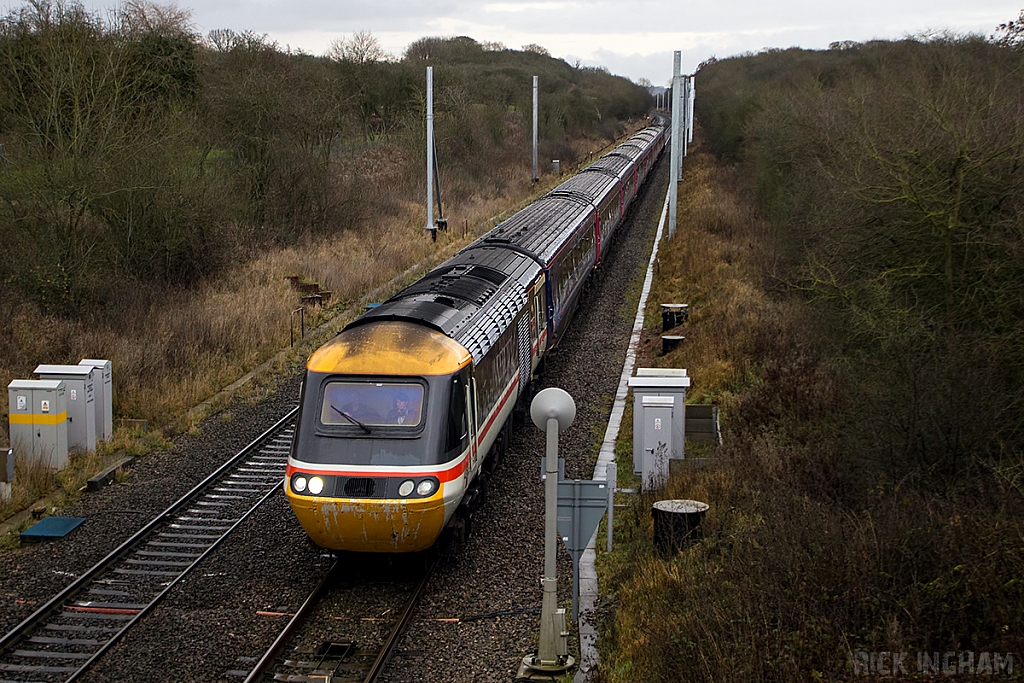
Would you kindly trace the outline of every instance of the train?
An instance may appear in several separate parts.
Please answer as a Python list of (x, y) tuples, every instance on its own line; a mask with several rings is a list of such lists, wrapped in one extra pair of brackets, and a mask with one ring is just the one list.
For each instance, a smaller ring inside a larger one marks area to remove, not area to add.
[(529, 386), (542, 360), (564, 334), (590, 274), (602, 263), (621, 221), (666, 145), (668, 128), (658, 116), (649, 125), (476, 240), (387, 301), (366, 311), (308, 358), (283, 489), (291, 508), (310, 539), (325, 550), (373, 553), (414, 553), (434, 547), (443, 533), (448, 543), (461, 544), (471, 531), (473, 516), (483, 502), (488, 479), (508, 449), (514, 409), (529, 400)]

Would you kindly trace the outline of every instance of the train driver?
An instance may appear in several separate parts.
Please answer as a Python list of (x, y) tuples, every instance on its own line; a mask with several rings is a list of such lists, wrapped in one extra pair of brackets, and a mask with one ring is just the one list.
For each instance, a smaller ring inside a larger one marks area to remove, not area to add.
[(394, 404), (388, 415), (387, 422), (392, 425), (417, 425), (420, 420), (420, 401), (408, 392), (400, 391), (394, 395)]

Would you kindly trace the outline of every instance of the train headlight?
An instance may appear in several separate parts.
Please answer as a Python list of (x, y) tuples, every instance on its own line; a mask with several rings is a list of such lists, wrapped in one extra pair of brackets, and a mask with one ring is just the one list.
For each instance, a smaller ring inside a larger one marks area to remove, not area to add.
[(310, 493), (314, 495), (318, 495), (323, 491), (324, 487), (324, 480), (318, 476), (313, 476), (309, 481), (308, 485)]
[(293, 478), (292, 483), (292, 487), (295, 492), (300, 493), (304, 492), (307, 487), (307, 482), (306, 478), (300, 475)]
[(410, 480), (406, 480), (399, 486), (398, 492), (401, 497), (406, 497), (410, 495), (413, 491), (415, 487), (414, 481)]
[(416, 488), (418, 494), (422, 496), (427, 496), (434, 492), (435, 485), (433, 479), (427, 479), (420, 481)]

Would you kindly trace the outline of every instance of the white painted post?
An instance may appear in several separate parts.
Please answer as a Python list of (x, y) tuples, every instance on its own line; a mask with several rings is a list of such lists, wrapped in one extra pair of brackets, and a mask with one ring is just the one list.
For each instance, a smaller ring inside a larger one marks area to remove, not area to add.
[(608, 492), (608, 509), (606, 549), (608, 553), (612, 552), (613, 546), (614, 506), (614, 496), (617, 486), (617, 465), (614, 461), (609, 463), (606, 468), (606, 477)]
[(695, 95), (695, 76), (689, 76), (689, 100), (690, 104), (689, 109), (689, 117), (687, 131), (688, 137), (688, 141), (692, 143), (693, 135), (694, 109)]
[[(682, 95), (683, 100), (682, 133), (681, 141), (682, 147), (682, 157), (688, 156), (688, 124), (690, 116), (690, 100), (689, 93), (690, 81), (687, 76), (682, 79), (683, 84)], [(681, 168), (680, 170), (680, 178), (681, 176)]]

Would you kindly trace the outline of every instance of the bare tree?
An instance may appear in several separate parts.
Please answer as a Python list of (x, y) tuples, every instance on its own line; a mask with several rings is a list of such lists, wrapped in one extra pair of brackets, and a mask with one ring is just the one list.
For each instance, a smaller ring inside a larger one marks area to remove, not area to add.
[(230, 29), (213, 29), (208, 33), (205, 41), (206, 45), (215, 51), (220, 52), (226, 52), (230, 51), (235, 41), (236, 35), (234, 31)]
[(378, 39), (369, 31), (358, 31), (353, 34), (351, 38), (336, 39), (331, 42), (327, 52), (328, 57), (335, 60), (356, 63), (367, 63), (385, 61), (388, 55)]
[(237, 33), (230, 29), (213, 29), (207, 35), (205, 41), (206, 46), (217, 52), (227, 52), (238, 50), (257, 53), (267, 51), (277, 51), (279, 47), (276, 41), (271, 40), (267, 34), (259, 34), (248, 30), (241, 33)]
[(547, 49), (540, 45), (535, 43), (524, 45), (522, 47), (522, 51), (527, 52), (531, 52), (545, 56), (550, 57), (550, 53)]
[(175, 3), (162, 4), (148, 0), (129, 0), (116, 10), (116, 15), (122, 27), (135, 31), (149, 34), (166, 35), (193, 34), (192, 13), (190, 9), (179, 8)]

